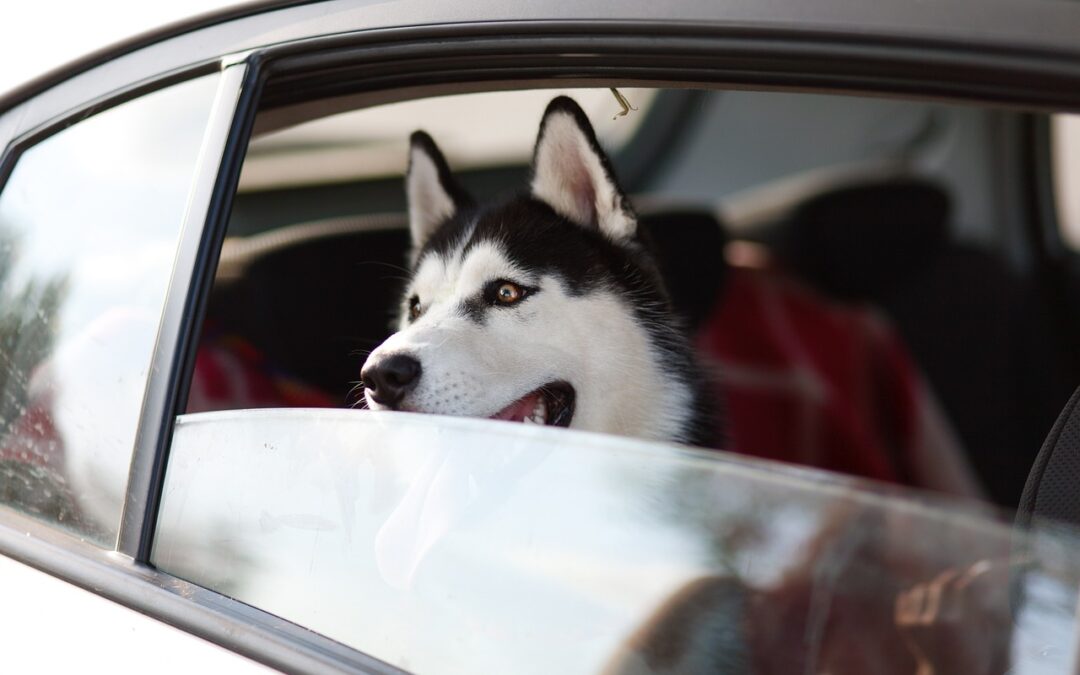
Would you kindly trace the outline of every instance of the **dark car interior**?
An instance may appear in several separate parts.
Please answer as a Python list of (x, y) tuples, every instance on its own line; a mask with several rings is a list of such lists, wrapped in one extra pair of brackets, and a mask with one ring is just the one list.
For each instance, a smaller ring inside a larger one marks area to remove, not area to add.
[[(719, 373), (745, 349), (768, 339), (733, 327), (732, 289), (782, 288), (787, 306), (807, 329), (805, 361), (822, 367), (848, 344), (826, 336), (839, 334), (885, 355), (871, 363), (873, 390), (854, 395), (847, 408), (874, 419), (853, 424), (877, 430), (888, 471), (864, 470), (862, 459), (806, 461), (817, 466), (922, 487), (939, 487), (897, 456), (904, 451), (889, 439), (910, 439), (923, 433), (909, 408), (938, 407), (978, 485), (978, 496), (1015, 509), (1040, 445), (1080, 377), (1070, 345), (1076, 344), (1067, 282), (1053, 271), (1066, 263), (1046, 252), (1045, 220), (1027, 190), (1032, 126), (1046, 119), (1011, 111), (839, 96), (729, 91), (660, 90), (634, 94), (642, 104), (635, 127), (607, 148), (654, 244), (674, 302)], [(288, 138), (298, 119), (316, 124), (337, 110), (315, 106), (286, 125), (273, 107), (263, 111), (248, 156), (249, 165), (275, 161), (287, 168), (273, 180), (241, 180), (206, 317), (189, 410), (299, 405), (349, 407), (360, 401), (356, 386), (365, 355), (389, 335), (398, 306), (408, 243), (400, 169), (337, 173), (319, 153), (333, 147), (333, 135)], [(457, 174), (472, 193), (490, 198), (524, 186), (528, 146), (516, 158), (497, 152), (466, 159)], [(794, 415), (787, 408), (755, 405), (744, 392), (723, 411), (738, 438), (758, 438), (759, 414)], [(240, 397), (211, 357), (215, 349), (247, 364), (260, 384)], [(357, 117), (373, 158), (384, 133), (401, 151), (406, 133), (367, 129)], [(780, 456), (749, 441), (736, 452), (802, 462), (799, 452)], [(464, 136), (485, 134), (484, 123), (452, 117)], [(394, 124), (425, 126), (424, 116), (403, 109)], [(532, 135), (542, 104), (517, 124)], [(858, 443), (833, 449), (833, 458), (865, 452)], [(602, 110), (619, 110), (616, 101), (600, 88)], [(821, 437), (840, 447), (854, 436), (838, 433)], [(710, 337), (720, 316), (728, 318), (723, 335)], [(289, 170), (308, 177), (290, 181)], [(278, 141), (260, 146), (261, 135)]]

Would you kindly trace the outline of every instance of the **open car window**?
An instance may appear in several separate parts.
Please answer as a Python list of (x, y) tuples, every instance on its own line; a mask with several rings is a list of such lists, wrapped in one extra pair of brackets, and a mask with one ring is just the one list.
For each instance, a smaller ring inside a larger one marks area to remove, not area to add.
[(617, 88), (632, 107), (625, 116), (609, 87), (437, 94), (408, 100), (338, 97), (259, 111), (210, 299), (187, 412), (264, 407), (350, 407), (364, 398), (359, 376), (366, 357), (391, 334), (410, 272), (408, 222), (404, 185), (410, 131), (431, 132), (463, 187), (480, 202), (497, 203), (528, 188), (532, 143), (546, 102), (565, 92), (580, 99), (656, 250), (663, 281), (696, 346), (700, 369), (724, 407), (726, 449), (1015, 506), (1038, 445), (1074, 384), (1055, 324), (1015, 238), (1023, 226), (998, 189), (1011, 152), (985, 140), (1005, 121), (1003, 110), (929, 102), (801, 93)]
[[(1072, 538), (1038, 532), (1014, 541), (1009, 524), (970, 506), (891, 494), (879, 485), (661, 444), (499, 422), (360, 411), (271, 411), (194, 414), (178, 420), (152, 562), (164, 570), (289, 619), (405, 669), (425, 673), (520, 672), (642, 673), (679, 671), (678, 665), (710, 663), (709, 672), (915, 673), (916, 654), (957, 668), (941, 672), (1067, 672), (1075, 645), (1080, 552)], [(981, 670), (990, 661), (1002, 669)]]
[[(531, 146), (553, 90), (439, 96), (387, 104), (364, 99), (353, 112), (337, 110), (343, 100), (260, 110), (208, 301), (185, 414), (179, 417), (172, 443), (152, 561), (159, 569), (251, 604), (396, 666), (420, 672), (820, 672), (880, 675), (1066, 668), (1075, 643), (1076, 576), (1071, 535), (1034, 533), (1014, 540), (1006, 519), (985, 504), (1015, 505), (1032, 460), (1061, 403), (1058, 379), (1069, 379), (1022, 251), (1011, 248), (1021, 217), (999, 205), (1008, 151), (986, 140), (1009, 119), (1005, 110), (933, 102), (753, 91), (623, 90), (637, 110), (621, 117), (609, 87), (573, 92), (610, 109), (587, 112), (632, 200), (657, 269), (673, 304), (672, 330), (687, 330), (689, 360), (669, 369), (701, 380), (702, 426), (716, 424), (708, 450), (483, 420), (362, 411), (375, 380), (362, 373), (365, 361), (396, 329), (395, 316), (422, 322), (426, 304), (403, 293), (416, 260), (403, 174), (421, 146), (450, 202), (447, 173), (479, 202), (499, 204), (542, 183)], [(523, 387), (477, 377), (508, 372), (520, 363), (567, 361), (600, 343), (586, 319), (561, 334), (573, 337), (530, 352), (528, 337), (560, 335), (562, 317), (504, 339), (472, 342), (465, 328), (423, 344), (452, 346), (458, 389), (430, 394), (439, 403), (500, 392), (475, 410), (427, 410), (547, 423), (587, 409), (583, 368)], [(593, 400), (625, 402), (611, 418), (651, 439), (661, 434), (644, 424), (659, 376), (638, 386), (593, 386)], [(633, 292), (619, 311), (592, 315), (635, 336)], [(451, 367), (412, 358), (409, 382)], [(427, 129), (446, 155), (443, 167), (426, 141), (409, 145), (413, 129)], [(572, 226), (601, 227), (548, 203), (540, 205)], [(496, 346), (512, 345), (520, 359), (483, 360)], [(475, 233), (483, 216), (464, 210), (458, 224)], [(645, 358), (616, 364), (630, 373), (657, 365)], [(531, 219), (505, 219), (507, 236)], [(651, 146), (647, 170), (629, 168)]]

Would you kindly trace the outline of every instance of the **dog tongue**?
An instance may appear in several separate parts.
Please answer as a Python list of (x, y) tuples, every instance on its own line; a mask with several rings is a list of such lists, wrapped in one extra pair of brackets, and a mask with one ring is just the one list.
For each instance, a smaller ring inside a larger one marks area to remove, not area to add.
[(530, 415), (535, 408), (540, 395), (539, 391), (534, 391), (503, 409), (490, 417), (490, 419), (516, 421), (520, 422)]

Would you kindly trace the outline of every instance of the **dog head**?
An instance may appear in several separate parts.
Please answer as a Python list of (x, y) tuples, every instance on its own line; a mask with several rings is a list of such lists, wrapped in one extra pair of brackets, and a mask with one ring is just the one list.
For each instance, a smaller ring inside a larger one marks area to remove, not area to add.
[(370, 355), (361, 372), (369, 408), (495, 418), (669, 440), (682, 440), (691, 405), (679, 331), (671, 325), (667, 299), (654, 264), (639, 233), (637, 220), (584, 113), (570, 98), (553, 99), (543, 116), (532, 162), (532, 176), (529, 193), (495, 206), (480, 209), (455, 180), (434, 141), (421, 131), (412, 135), (406, 184), (412, 245), (412, 276), (404, 295), (397, 331)]

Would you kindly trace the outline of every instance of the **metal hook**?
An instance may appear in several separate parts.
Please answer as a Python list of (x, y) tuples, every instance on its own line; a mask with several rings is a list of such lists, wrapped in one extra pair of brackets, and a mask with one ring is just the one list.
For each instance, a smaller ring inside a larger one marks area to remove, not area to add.
[(637, 107), (632, 106), (626, 97), (620, 93), (617, 89), (612, 87), (613, 88), (609, 88), (611, 92), (616, 99), (621, 108), (621, 110), (614, 115), (613, 120), (627, 115), (631, 111), (638, 111)]

